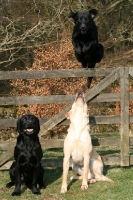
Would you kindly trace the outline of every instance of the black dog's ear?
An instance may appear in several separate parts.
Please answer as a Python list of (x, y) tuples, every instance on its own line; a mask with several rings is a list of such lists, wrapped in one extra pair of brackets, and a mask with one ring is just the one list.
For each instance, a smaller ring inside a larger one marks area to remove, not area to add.
[(17, 132), (20, 133), (20, 117), (17, 121)]
[(40, 123), (38, 118), (36, 118), (36, 124), (37, 134), (39, 134), (40, 128)]
[(91, 16), (92, 19), (94, 19), (98, 13), (99, 12), (95, 9), (91, 9), (90, 11), (89, 9), (89, 12)]
[(68, 16), (68, 18), (73, 18), (74, 20), (75, 16), (76, 18), (77, 12), (70, 12)]

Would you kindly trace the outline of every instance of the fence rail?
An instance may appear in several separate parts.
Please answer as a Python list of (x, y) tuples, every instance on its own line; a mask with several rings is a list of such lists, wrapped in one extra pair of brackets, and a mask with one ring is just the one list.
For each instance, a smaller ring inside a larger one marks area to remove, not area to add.
[[(47, 96), (20, 96), (4, 97), (0, 97), (0, 105), (17, 105), (34, 104), (55, 104), (55, 101), (57, 105), (58, 104), (72, 103), (75, 96), (76, 95), (51, 95)], [(113, 93), (111, 94), (107, 93), (105, 94), (99, 94), (95, 97), (96, 98), (90, 101), (93, 102), (111, 102), (120, 101), (121, 99), (121, 97), (119, 93)], [(131, 92), (129, 97), (130, 101), (133, 100), (133, 92)]]
[[(102, 115), (100, 116), (90, 116), (89, 119), (89, 124), (94, 124), (92, 125), (101, 124), (116, 124), (120, 123), (121, 116), (119, 115), (115, 116), (113, 115), (108, 115), (102, 116)], [(7, 127), (16, 127), (16, 125), (17, 119), (0, 119), (0, 127), (6, 128)], [(39, 121), (40, 121), (40, 125), (41, 125), (48, 121), (49, 120), (51, 119), (49, 118), (40, 118)], [(63, 121), (58, 124), (60, 125), (68, 125), (70, 124), (69, 120), (63, 120)], [(133, 115), (129, 115), (129, 123), (133, 123)]]
[(97, 69), (93, 69), (95, 70), (87, 69), (71, 69), (49, 70), (27, 71), (23, 70), (17, 71), (0, 71), (0, 80), (18, 79), (34, 79), (51, 78), (59, 78), (82, 77), (101, 76), (106, 76), (110, 74), (113, 70), (113, 68), (107, 68), (109, 69), (104, 68), (102, 68)]
[[(129, 115), (129, 102), (133, 100), (133, 92), (129, 92), (129, 75), (133, 77), (133, 67), (117, 67), (105, 69), (106, 68), (92, 69), (75, 69), (65, 70), (67, 69), (59, 70), (51, 70), (29, 71), (0, 71), (0, 80), (21, 79), (30, 79), (53, 78), (57, 78), (80, 77), (99, 76), (103, 78), (99, 83), (90, 89), (85, 93), (85, 97), (87, 102), (111, 102), (120, 101), (121, 107), (121, 112), (119, 116), (89, 116), (90, 124), (111, 124), (120, 123), (120, 138), (101, 138), (103, 139), (95, 138), (92, 139), (92, 143), (96, 146), (102, 145), (109, 146), (120, 146), (120, 156), (110, 157), (106, 156), (102, 156), (104, 163), (108, 165), (115, 164), (123, 166), (128, 166), (133, 164), (133, 156), (129, 156), (129, 149), (130, 145), (133, 145), (133, 138), (129, 138), (129, 123), (133, 123), (133, 115)], [(4, 97), (0, 97), (0, 105), (3, 106), (13, 105), (36, 104), (55, 104), (66, 103), (70, 104), (74, 101), (75, 95), (51, 95), (49, 96), (18, 96)], [(69, 121), (65, 119), (64, 113), (65, 113), (72, 107), (69, 105), (64, 109), (53, 117), (52, 118), (40, 119), (41, 129), (40, 134), (43, 134), (58, 124), (63, 125), (68, 125)], [(7, 169), (6, 165), (3, 166), (13, 155), (15, 141), (7, 143), (0, 143), (0, 149), (4, 150), (4, 148), (8, 151), (0, 156), (0, 161), (1, 169)], [(46, 148), (63, 148), (63, 140), (46, 140), (41, 140), (42, 146)], [(100, 93), (108, 86), (116, 80), (120, 80), (120, 93)], [(5, 128), (6, 127), (16, 127), (16, 119), (0, 119), (0, 126)], [(62, 159), (54, 160), (56, 159), (51, 160), (45, 159), (42, 162), (44, 166), (62, 166)]]

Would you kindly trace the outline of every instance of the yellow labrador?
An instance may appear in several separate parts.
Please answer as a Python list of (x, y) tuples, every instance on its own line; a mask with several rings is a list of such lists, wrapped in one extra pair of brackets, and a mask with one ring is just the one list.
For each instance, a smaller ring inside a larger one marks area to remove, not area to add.
[[(74, 174), (71, 178), (71, 180), (74, 179), (82, 179), (82, 183), (81, 188), (82, 190), (86, 190), (88, 187), (88, 179), (90, 179), (90, 183), (95, 183), (96, 181), (100, 181), (100, 180), (114, 183), (114, 181), (103, 175), (103, 164), (102, 160), (100, 156), (93, 147), (92, 145), (91, 138), (89, 132), (89, 119), (87, 109), (87, 104), (86, 104), (84, 95), (82, 92), (78, 92), (76, 96), (75, 100), (70, 111), (66, 114), (66, 117), (70, 119), (70, 125), (68, 131), (68, 133), (64, 142), (64, 150), (63, 171), (63, 175), (62, 180), (61, 193), (63, 193), (67, 192), (67, 178), (69, 167), (69, 160), (71, 156), (73, 161), (72, 165), (73, 173)], [(76, 176), (79, 175), (81, 176)]]

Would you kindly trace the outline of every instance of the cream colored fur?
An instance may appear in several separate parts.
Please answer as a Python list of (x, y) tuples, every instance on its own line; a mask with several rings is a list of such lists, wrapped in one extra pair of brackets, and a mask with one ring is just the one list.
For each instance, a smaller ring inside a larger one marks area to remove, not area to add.
[[(88, 179), (90, 179), (90, 183), (94, 183), (101, 180), (104, 181), (111, 182), (113, 183), (114, 181), (103, 175), (103, 163), (100, 156), (93, 147), (92, 145), (91, 138), (89, 132), (89, 119), (87, 109), (87, 105), (85, 101), (84, 94), (80, 91), (76, 96), (75, 100), (70, 111), (66, 114), (66, 117), (70, 119), (70, 125), (68, 131), (68, 133), (64, 142), (64, 150), (63, 171), (63, 175), (62, 180), (61, 193), (63, 193), (67, 192), (67, 178), (69, 167), (69, 161), (70, 157), (72, 157), (73, 163), (72, 162), (73, 175), (70, 179), (82, 179), (82, 183), (81, 188), (82, 190), (86, 190), (88, 187)], [(76, 176), (79, 175), (81, 176)]]

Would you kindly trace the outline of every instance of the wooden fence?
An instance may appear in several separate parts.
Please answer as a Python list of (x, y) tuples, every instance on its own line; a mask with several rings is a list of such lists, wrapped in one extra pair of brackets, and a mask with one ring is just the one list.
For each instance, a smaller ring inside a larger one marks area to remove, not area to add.
[[(104, 77), (99, 83), (90, 89), (85, 93), (85, 97), (87, 101), (96, 102), (111, 102), (120, 101), (121, 107), (121, 112), (119, 116), (90, 116), (90, 124), (113, 124), (120, 123), (120, 138), (113, 137), (111, 138), (98, 138), (92, 139), (93, 145), (98, 146), (102, 145), (109, 146), (120, 146), (120, 156), (108, 157), (110, 156), (102, 156), (103, 161), (105, 165), (117, 165), (126, 166), (133, 165), (133, 155), (129, 156), (129, 149), (130, 145), (133, 145), (133, 138), (129, 136), (129, 123), (133, 123), (133, 115), (129, 115), (129, 101), (133, 101), (133, 92), (129, 93), (129, 75), (133, 77), (133, 67), (125, 67), (103, 68), (93, 69), (95, 70), (87, 69), (74, 69), (66, 70), (68, 69), (58, 70), (51, 70), (29, 71), (0, 71), (0, 80), (23, 79), (30, 79), (53, 78), (57, 78), (80, 77), (89, 77), (93, 76)], [(69, 124), (68, 120), (65, 120), (65, 113), (70, 110), (72, 102), (74, 101), (75, 95), (53, 95), (49, 96), (22, 96), (0, 97), (0, 105), (2, 106), (32, 104), (54, 104), (67, 103), (71, 104), (53, 117), (49, 119), (40, 119), (41, 129), (40, 134), (43, 134), (55, 126), (59, 124), (65, 125)], [(1, 169), (7, 169), (10, 165), (10, 161), (7, 168), (6, 163), (13, 155), (15, 141), (6, 142), (0, 143), (0, 150), (8, 150), (0, 156), (0, 163)], [(62, 148), (64, 141), (59, 139), (51, 139), (49, 140), (41, 140), (42, 146), (46, 148)], [(116, 80), (120, 80), (120, 93), (109, 93), (101, 94), (99, 93)], [(44, 167), (49, 166), (53, 166), (62, 167), (62, 159), (43, 159), (42, 163)], [(0, 119), (0, 127), (16, 127), (16, 123), (17, 119)]]

